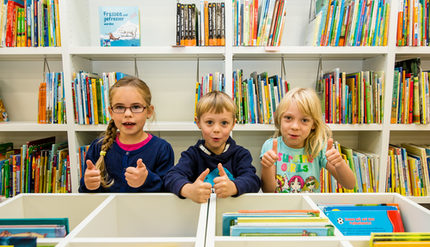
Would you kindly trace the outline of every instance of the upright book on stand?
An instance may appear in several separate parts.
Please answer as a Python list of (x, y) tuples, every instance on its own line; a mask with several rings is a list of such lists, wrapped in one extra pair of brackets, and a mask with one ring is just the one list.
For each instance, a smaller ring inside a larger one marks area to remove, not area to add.
[(100, 39), (100, 46), (140, 46), (140, 22), (139, 7), (131, 7), (127, 6), (123, 7), (116, 7), (101, 6), (99, 9)]

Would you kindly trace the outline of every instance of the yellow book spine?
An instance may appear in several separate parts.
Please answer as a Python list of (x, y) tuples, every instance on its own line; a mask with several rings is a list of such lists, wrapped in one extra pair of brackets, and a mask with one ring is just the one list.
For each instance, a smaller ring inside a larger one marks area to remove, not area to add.
[(92, 78), (94, 79), (91, 79), (91, 92), (93, 96), (92, 99), (93, 102), (92, 102), (94, 118), (94, 124), (99, 124), (98, 117), (98, 113), (97, 96), (96, 83), (96, 79)]

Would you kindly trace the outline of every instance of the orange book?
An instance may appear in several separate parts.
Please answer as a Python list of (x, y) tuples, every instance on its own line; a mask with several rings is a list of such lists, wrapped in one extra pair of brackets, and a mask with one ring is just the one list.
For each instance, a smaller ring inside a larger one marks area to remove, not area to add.
[(403, 44), (402, 39), (403, 17), (403, 1), (399, 1), (400, 4), (398, 13), (397, 34), (397, 46), (402, 46)]

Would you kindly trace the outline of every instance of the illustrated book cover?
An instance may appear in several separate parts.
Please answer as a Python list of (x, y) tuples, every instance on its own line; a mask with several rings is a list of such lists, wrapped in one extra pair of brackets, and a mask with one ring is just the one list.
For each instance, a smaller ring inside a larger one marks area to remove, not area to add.
[(140, 38), (140, 19), (139, 8), (131, 6), (116, 7), (101, 6), (99, 9), (100, 39), (100, 46), (104, 47), (117, 46), (140, 46), (141, 39)]

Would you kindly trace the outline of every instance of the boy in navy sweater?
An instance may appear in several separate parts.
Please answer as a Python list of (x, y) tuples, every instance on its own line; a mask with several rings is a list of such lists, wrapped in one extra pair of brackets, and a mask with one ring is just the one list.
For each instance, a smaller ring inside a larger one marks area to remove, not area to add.
[(199, 140), (194, 146), (192, 146), (182, 153), (178, 164), (169, 170), (164, 179), (165, 185), (167, 190), (173, 192), (181, 198), (188, 198), (198, 203), (202, 203), (207, 202), (213, 189), (217, 196), (221, 198), (232, 196), (238, 196), (244, 193), (258, 192), (260, 188), (260, 179), (256, 174), (256, 170), (252, 163), (252, 158), (250, 152), (246, 149), (236, 144), (230, 135), (235, 123), (235, 105), (231, 98), (226, 94), (218, 91), (214, 91), (203, 96), (199, 101), (196, 107), (196, 123), (202, 133), (203, 140)]

